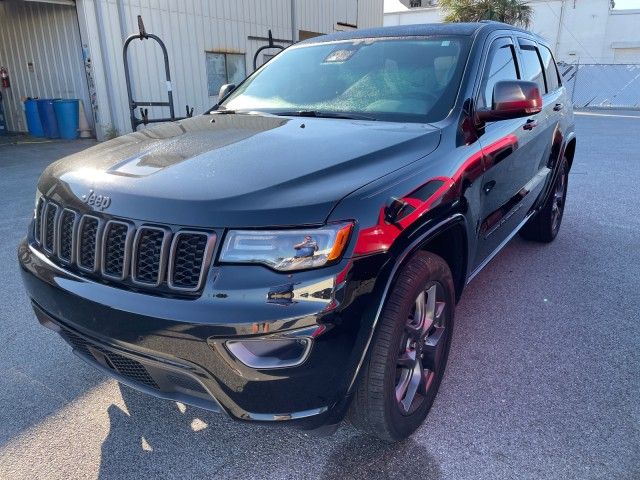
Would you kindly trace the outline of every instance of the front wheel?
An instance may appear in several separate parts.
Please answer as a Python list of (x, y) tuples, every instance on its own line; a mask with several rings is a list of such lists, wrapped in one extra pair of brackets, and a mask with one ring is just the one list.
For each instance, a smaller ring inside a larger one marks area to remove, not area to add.
[(398, 441), (407, 437), (423, 423), (433, 403), (445, 370), (452, 335), (455, 305), (453, 281), (449, 266), (440, 256), (427, 252), (419, 252), (409, 261), (400, 274), (395, 286), (391, 292), (381, 315), (380, 322), (350, 408), (349, 419), (356, 428), (386, 441)]

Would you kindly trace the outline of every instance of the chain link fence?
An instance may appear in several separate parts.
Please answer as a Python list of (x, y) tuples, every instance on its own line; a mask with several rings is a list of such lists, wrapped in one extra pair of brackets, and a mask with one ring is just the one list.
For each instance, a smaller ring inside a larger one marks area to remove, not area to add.
[(640, 64), (570, 64), (560, 63), (559, 68), (566, 86), (576, 108), (603, 108), (640, 109)]

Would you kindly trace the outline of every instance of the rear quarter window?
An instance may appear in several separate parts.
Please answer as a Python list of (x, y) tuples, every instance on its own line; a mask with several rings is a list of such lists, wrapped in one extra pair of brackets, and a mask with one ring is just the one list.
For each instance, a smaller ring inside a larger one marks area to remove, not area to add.
[(539, 49), (544, 69), (547, 82), (547, 91), (551, 92), (559, 88), (560, 84), (559, 75), (556, 64), (550, 51), (547, 47), (541, 45)]

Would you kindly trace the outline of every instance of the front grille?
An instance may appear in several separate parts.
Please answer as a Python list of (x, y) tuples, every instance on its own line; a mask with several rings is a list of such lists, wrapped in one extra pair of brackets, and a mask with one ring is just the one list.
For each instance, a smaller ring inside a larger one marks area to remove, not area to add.
[(78, 215), (74, 212), (65, 208), (60, 216), (59, 225), (58, 257), (66, 263), (71, 263), (73, 256), (74, 237), (76, 221)]
[(154, 289), (161, 293), (178, 292), (185, 295), (192, 295), (200, 290), (212, 255), (216, 237), (215, 233), (140, 224), (131, 221), (113, 220), (106, 221), (96, 215), (83, 215), (50, 201), (42, 200), (37, 206), (34, 225), (36, 241), (53, 260), (57, 260), (70, 270), (78, 269), (81, 274), (104, 279), (110, 283), (116, 282), (124, 287)]
[(97, 266), (96, 258), (97, 259), (98, 238), (100, 222), (98, 218), (90, 216), (83, 216), (80, 222), (78, 241), (78, 266), (89, 271), (95, 271)]
[(56, 221), (59, 208), (56, 204), (48, 203), (47, 204), (44, 210), (44, 231), (43, 246), (46, 251), (50, 253), (53, 253), (55, 245)]
[(106, 224), (103, 236), (103, 251), (102, 272), (105, 276), (118, 279), (122, 279), (126, 276), (129, 250), (128, 242), (131, 236), (130, 233), (132, 230), (129, 225), (123, 222), (111, 221)]
[(203, 261), (209, 240), (209, 236), (205, 234), (197, 232), (180, 232), (174, 239), (172, 247), (172, 261), (170, 265), (169, 284), (177, 289), (190, 290), (198, 287), (203, 271)]
[(150, 285), (155, 285), (159, 284), (164, 273), (162, 258), (164, 258), (169, 234), (166, 230), (153, 227), (142, 227), (138, 231), (135, 243), (135, 261), (132, 274), (134, 282)]

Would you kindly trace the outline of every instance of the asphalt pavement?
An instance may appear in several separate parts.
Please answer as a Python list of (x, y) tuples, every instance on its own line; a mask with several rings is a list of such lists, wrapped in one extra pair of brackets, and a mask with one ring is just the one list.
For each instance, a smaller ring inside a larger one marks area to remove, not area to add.
[(15, 247), (24, 233), (33, 208), (35, 184), (41, 171), (49, 162), (90, 145), (90, 141), (13, 145), (0, 145), (0, 460), (0, 479), (151, 478), (388, 479), (640, 479), (640, 112), (608, 112), (584, 113), (577, 116), (578, 143), (562, 228), (554, 244), (540, 245), (515, 238), (468, 286), (459, 305), (449, 365), (437, 399), (425, 424), (407, 441), (391, 446), (365, 437), (347, 425), (328, 438), (310, 437), (294, 430), (234, 422), (224, 416), (147, 396), (122, 386), (78, 359), (59, 337), (37, 324), (20, 280)]

